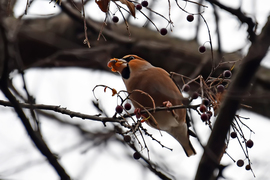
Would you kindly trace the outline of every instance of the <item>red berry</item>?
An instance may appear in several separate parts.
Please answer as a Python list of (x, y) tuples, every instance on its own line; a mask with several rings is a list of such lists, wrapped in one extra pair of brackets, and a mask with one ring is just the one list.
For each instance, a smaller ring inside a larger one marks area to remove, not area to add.
[(230, 70), (225, 70), (223, 73), (223, 77), (225, 78), (229, 78), (233, 75), (232, 74)]
[(217, 92), (223, 93), (225, 88), (223, 88), (225, 87), (221, 84), (217, 86)]
[(208, 115), (204, 113), (202, 114), (201, 115), (201, 120), (203, 121), (207, 121), (209, 117), (208, 116)]
[(235, 132), (231, 132), (230, 136), (232, 137), (230, 138), (236, 138), (237, 137), (237, 133)]
[(194, 92), (192, 95), (192, 99), (197, 99), (199, 95), (197, 92)]
[(141, 4), (143, 7), (147, 7), (148, 5), (148, 1), (142, 1)]
[(242, 167), (244, 165), (244, 161), (241, 159), (240, 158), (237, 162), (237, 166)]
[(116, 23), (119, 21), (119, 18), (116, 16), (113, 16), (112, 20), (115, 24)]
[(246, 146), (249, 148), (252, 148), (254, 144), (252, 140), (251, 139), (246, 142)]
[(182, 88), (184, 92), (188, 92), (190, 90), (190, 86), (187, 84), (185, 84)]
[(245, 169), (247, 170), (251, 170), (251, 167), (249, 163), (248, 165), (246, 165)]
[(141, 10), (142, 9), (142, 5), (141, 4), (137, 4), (136, 7), (137, 10)]
[(160, 34), (164, 36), (165, 35), (167, 34), (167, 29), (165, 28), (161, 28), (160, 30)]
[(192, 22), (194, 20), (194, 16), (190, 14), (190, 15), (187, 16), (187, 21)]
[(209, 104), (209, 100), (206, 98), (205, 97), (202, 101), (202, 105), (203, 104), (206, 106), (210, 105)]
[(125, 143), (126, 142), (130, 142), (131, 141), (131, 137), (129, 135), (125, 135), (124, 138)]
[(131, 104), (130, 103), (126, 103), (124, 106), (124, 107), (126, 110), (130, 110), (131, 108)]
[(139, 152), (135, 152), (133, 155), (133, 158), (137, 160), (141, 158), (141, 156)]
[(123, 111), (123, 107), (119, 105), (117, 105), (115, 110), (116, 110), (117, 113), (121, 114)]
[(201, 104), (199, 108), (200, 112), (203, 112), (201, 113), (206, 112), (207, 109), (205, 105)]
[(212, 117), (212, 111), (207, 111), (206, 114), (210, 117), (208, 118)]
[(204, 53), (206, 50), (205, 46), (200, 46), (199, 48), (199, 52), (202, 53)]

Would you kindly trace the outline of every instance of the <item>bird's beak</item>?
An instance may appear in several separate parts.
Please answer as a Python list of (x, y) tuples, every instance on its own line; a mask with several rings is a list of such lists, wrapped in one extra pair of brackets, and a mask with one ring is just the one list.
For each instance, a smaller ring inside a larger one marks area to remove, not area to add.
[(127, 62), (125, 60), (121, 59), (114, 58), (110, 60), (107, 64), (108, 67), (111, 68), (111, 71), (116, 72), (121, 72), (124, 67), (126, 67)]

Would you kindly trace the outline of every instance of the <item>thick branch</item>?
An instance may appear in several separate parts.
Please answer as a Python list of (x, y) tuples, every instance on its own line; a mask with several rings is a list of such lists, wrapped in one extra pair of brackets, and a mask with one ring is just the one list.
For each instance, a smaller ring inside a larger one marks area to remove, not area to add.
[(6, 38), (5, 31), (5, 29), (0, 24), (0, 35), (3, 40), (4, 44), (3, 45), (5, 48), (4, 52), (5, 52), (4, 56), (3, 69), (3, 73), (0, 79), (0, 87), (3, 93), (10, 102), (19, 117), (32, 141), (43, 155), (47, 158), (49, 162), (56, 171), (61, 178), (63, 180), (68, 180), (70, 179), (69, 175), (65, 172), (65, 170), (59, 163), (57, 158), (50, 150), (45, 142), (42, 138), (41, 134), (33, 129), (30, 123), (28, 118), (27, 118), (15, 97), (13, 95), (8, 88), (7, 82), (8, 78), (8, 73), (7, 69), (9, 57), (7, 49), (8, 42)]
[[(256, 37), (255, 41), (252, 44), (246, 57), (244, 58), (242, 66), (231, 83), (226, 96), (221, 106), (219, 115), (216, 121), (212, 132), (199, 165), (196, 176), (195, 180), (202, 180), (209, 179), (213, 176), (213, 172), (219, 165), (215, 162), (219, 162), (224, 150), (224, 142), (233, 120), (242, 98), (247, 92), (249, 88), (251, 81), (255, 74), (255, 73), (259, 66), (261, 61), (265, 56), (268, 50), (270, 43), (270, 16), (267, 22), (260, 35)], [(211, 151), (216, 157), (210, 157), (206, 151)]]

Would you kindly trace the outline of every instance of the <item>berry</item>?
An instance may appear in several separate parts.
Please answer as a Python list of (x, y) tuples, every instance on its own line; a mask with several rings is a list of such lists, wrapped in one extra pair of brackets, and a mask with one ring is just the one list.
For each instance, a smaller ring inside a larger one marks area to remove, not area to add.
[(207, 111), (206, 113), (209, 117), (209, 119), (212, 115), (212, 111)]
[(112, 20), (115, 24), (116, 23), (119, 21), (119, 18), (116, 16), (113, 16)]
[(188, 92), (190, 90), (190, 86), (187, 84), (185, 84), (182, 88), (184, 92)]
[(131, 108), (131, 104), (130, 103), (126, 103), (124, 106), (124, 107), (126, 110), (130, 110)]
[(225, 88), (223, 88), (225, 87), (221, 84), (217, 86), (217, 92), (223, 93)]
[(240, 167), (242, 167), (244, 165), (244, 161), (241, 159), (240, 158), (237, 162), (237, 166)]
[(205, 46), (200, 46), (199, 48), (199, 52), (202, 53), (204, 53), (206, 50)]
[(201, 104), (199, 108), (200, 112), (203, 112), (201, 113), (206, 112), (207, 109), (205, 105)]
[(246, 142), (246, 146), (249, 148), (252, 148), (254, 144), (252, 140), (251, 139)]
[(235, 132), (231, 132), (230, 136), (232, 137), (230, 138), (236, 138), (237, 137), (237, 133)]
[(194, 20), (194, 16), (190, 14), (190, 15), (187, 16), (187, 21), (192, 22)]
[(165, 28), (161, 28), (160, 30), (160, 34), (164, 36), (165, 35), (167, 34), (167, 29)]
[(225, 70), (223, 73), (223, 77), (225, 78), (229, 78), (233, 75), (232, 74), (230, 70)]
[(246, 171), (247, 170), (251, 170), (251, 168), (250, 164), (249, 164), (245, 166)]
[(141, 4), (137, 4), (136, 7), (137, 10), (141, 10), (142, 9), (142, 5)]
[(197, 92), (194, 92), (192, 95), (192, 99), (197, 99), (199, 95)]
[(116, 110), (117, 113), (121, 114), (123, 111), (123, 107), (119, 105), (117, 105), (115, 110)]
[(202, 105), (203, 104), (206, 106), (210, 105), (209, 104), (209, 100), (206, 98), (205, 97), (202, 101)]
[(143, 7), (147, 7), (148, 5), (148, 1), (142, 1), (141, 4)]
[(124, 138), (125, 143), (126, 142), (130, 142), (131, 141), (131, 137), (129, 135), (125, 135)]
[(135, 152), (133, 155), (133, 158), (137, 160), (141, 158), (141, 156), (139, 152)]
[(204, 113), (202, 114), (201, 115), (201, 120), (203, 121), (207, 121), (209, 117), (208, 116), (208, 115)]

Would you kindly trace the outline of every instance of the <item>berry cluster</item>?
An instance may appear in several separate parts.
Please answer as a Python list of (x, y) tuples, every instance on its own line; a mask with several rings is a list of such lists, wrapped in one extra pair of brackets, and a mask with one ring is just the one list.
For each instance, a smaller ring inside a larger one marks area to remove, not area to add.
[[(123, 106), (119, 105), (117, 105), (115, 109), (115, 111), (119, 114), (121, 114), (123, 111)], [(127, 110), (130, 110), (131, 108), (131, 104), (129, 103), (125, 103), (124, 107), (126, 111)]]

